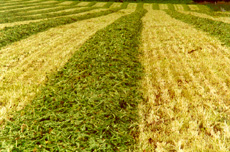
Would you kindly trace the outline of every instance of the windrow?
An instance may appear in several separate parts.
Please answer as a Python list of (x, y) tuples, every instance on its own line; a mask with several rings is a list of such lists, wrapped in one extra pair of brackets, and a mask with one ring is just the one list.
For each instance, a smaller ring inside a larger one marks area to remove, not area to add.
[(135, 141), (138, 136), (137, 123), (137, 105), (142, 99), (141, 94), (138, 90), (138, 81), (141, 77), (142, 73), (142, 68), (138, 58), (139, 54), (138, 47), (140, 34), (142, 25), (141, 18), (145, 13), (141, 5), (138, 5), (137, 10), (132, 14), (122, 17), (114, 22), (114, 23), (99, 31), (84, 44), (73, 56), (61, 70), (49, 77), (47, 82), (39, 95), (38, 93), (35, 100), (24, 109), (16, 113), (12, 113), (12, 117), (4, 122), (0, 134), (1, 141), (0, 148), (10, 151), (16, 150), (19, 151), (67, 151), (133, 151)]
[(84, 15), (79, 16), (61, 17), (54, 19), (46, 20), (38, 22), (20, 25), (12, 27), (7, 27), (2, 30), (0, 30), (0, 48), (7, 45), (19, 40), (26, 38), (31, 35), (44, 31), (50, 28), (55, 27), (62, 25), (73, 23), (82, 20), (97, 17), (115, 12), (121, 9), (123, 9), (127, 7), (128, 3), (123, 3), (123, 5), (119, 8), (106, 10), (102, 10), (98, 12), (94, 13), (88, 13)]

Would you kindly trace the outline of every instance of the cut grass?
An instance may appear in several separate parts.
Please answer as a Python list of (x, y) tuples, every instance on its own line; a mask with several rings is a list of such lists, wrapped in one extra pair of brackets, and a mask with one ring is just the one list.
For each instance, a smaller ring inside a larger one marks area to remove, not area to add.
[(138, 59), (138, 40), (141, 30), (141, 18), (146, 12), (139, 6), (136, 12), (119, 19), (109, 26), (98, 32), (80, 48), (62, 69), (57, 73), (50, 77), (43, 90), (32, 103), (23, 110), (13, 114), (12, 121), (6, 121), (0, 133), (1, 141), (0, 147), (4, 150), (17, 150), (21, 151), (26, 150), (32, 151), (36, 149), (40, 151), (94, 151), (122, 151), (133, 150), (136, 136), (138, 132), (136, 127), (137, 115), (137, 103), (143, 99), (137, 89), (139, 80), (142, 74), (142, 69)]
[(208, 35), (204, 32), (197, 30), (192, 26), (172, 18), (162, 11), (156, 11), (150, 10), (143, 19), (142, 45), (143, 55), (141, 58), (142, 64), (145, 68), (145, 79), (143, 79), (143, 90), (146, 101), (139, 105), (141, 118), (140, 123), (140, 151), (203, 151), (228, 152), (230, 148), (230, 104), (229, 100), (230, 96), (230, 81), (229, 72), (230, 56), (229, 47), (223, 47), (220, 41)]
[(42, 14), (38, 14), (38, 16), (21, 16), (1, 18), (0, 21), (0, 23), (4, 23), (15, 22), (19, 21), (34, 20), (42, 19), (47, 18), (51, 18), (58, 17), (62, 16), (71, 15), (84, 12), (89, 11), (95, 9), (99, 9), (96, 7), (88, 7), (86, 8), (78, 8), (78, 9), (66, 12), (65, 11), (63, 12), (59, 12), (55, 13), (55, 12), (50, 14), (48, 13)]
[(44, 31), (50, 28), (72, 23), (82, 20), (109, 14), (117, 11), (121, 9), (123, 9), (127, 7), (127, 3), (123, 3), (123, 5), (119, 8), (106, 10), (95, 13), (88, 13), (85, 15), (77, 16), (65, 17), (61, 17), (56, 19), (52, 19), (39, 22), (31, 23), (25, 25), (21, 25), (12, 27), (7, 27), (2, 30), (0, 30), (0, 48), (16, 41), (26, 38), (31, 35), (40, 32)]
[[(25, 25), (30, 23), (37, 22), (37, 23), (42, 21), (43, 22), (47, 21), (49, 19), (39, 19), (35, 20), (31, 20), (21, 21), (17, 22), (9, 23), (0, 24), (0, 30), (8, 27), (12, 27), (18, 25), (23, 25), (23, 24)], [(105, 11), (107, 7), (110, 7), (111, 3), (107, 3), (104, 7), (106, 7), (104, 8), (98, 9), (93, 9), (93, 10), (81, 13), (74, 14), (63, 16), (59, 16), (52, 18), (53, 19), (57, 18), (72, 17), (76, 18), (77, 17), (84, 15), (95, 13), (97, 13), (101, 11)], [(112, 10), (116, 9), (114, 10), (118, 10), (122, 8), (123, 9), (127, 7), (128, 3), (123, 3), (123, 5), (119, 8), (120, 7), (112, 9)], [(50, 21), (51, 18), (49, 18)]]
[(116, 8), (121, 6), (123, 4), (121, 3), (115, 2), (109, 7), (112, 8)]
[(50, 29), (50, 30), (31, 36), (27, 39), (14, 43), (8, 46), (1, 49), (0, 63), (0, 97), (1, 105), (4, 106), (1, 110), (0, 118), (4, 118), (7, 111), (15, 111), (17, 107), (20, 109), (31, 100), (32, 100), (34, 95), (39, 92), (39, 88), (44, 82), (50, 73), (56, 71), (56, 69), (60, 69), (72, 55), (83, 43), (86, 40), (91, 36), (98, 30), (107, 26), (120, 17), (128, 14), (136, 10), (123, 10), (104, 16), (83, 21)]
[[(191, 15), (185, 14), (179, 12), (171, 11), (168, 10), (167, 13), (174, 18), (178, 19), (182, 21), (193, 25), (197, 28), (209, 33), (209, 34), (214, 36), (218, 38), (222, 41), (222, 43), (228, 46), (230, 46), (230, 24), (218, 21), (214, 21), (206, 18), (202, 18)], [(210, 28), (210, 24), (211, 26), (213, 28)]]

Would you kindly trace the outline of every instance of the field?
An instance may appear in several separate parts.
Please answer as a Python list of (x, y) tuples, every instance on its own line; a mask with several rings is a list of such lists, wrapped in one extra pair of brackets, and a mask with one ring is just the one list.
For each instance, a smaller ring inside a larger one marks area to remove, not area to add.
[(140, 3), (59, 1), (51, 0), (0, 0), (0, 152), (11, 151), (134, 151), (146, 152), (189, 151), (230, 152), (230, 11), (216, 11), (215, 6), (179, 3)]

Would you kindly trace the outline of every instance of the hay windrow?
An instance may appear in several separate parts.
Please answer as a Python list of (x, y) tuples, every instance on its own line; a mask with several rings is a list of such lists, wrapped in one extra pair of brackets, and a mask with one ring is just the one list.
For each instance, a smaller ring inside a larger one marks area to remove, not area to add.
[(74, 3), (73, 1), (65, 1), (59, 4), (57, 5), (70, 5)]
[(175, 10), (182, 10), (183, 12), (184, 8), (182, 5), (178, 4), (174, 4)]
[(136, 3), (129, 3), (127, 7), (127, 9), (132, 9), (130, 10), (136, 9), (137, 5)]
[(143, 19), (143, 23), (144, 27), (142, 35), (142, 49), (144, 53), (142, 57), (142, 63), (145, 67), (146, 76), (143, 81), (143, 85), (146, 102), (140, 105), (140, 115), (142, 118), (140, 121), (140, 141), (141, 149), (146, 151), (150, 150), (161, 151), (204, 151), (202, 150), (228, 152), (230, 143), (230, 104), (229, 100), (230, 96), (230, 80), (229, 76), (230, 70), (229, 66), (230, 62), (230, 58), (229, 47), (223, 47), (220, 41), (215, 38), (206, 35), (206, 33), (199, 31), (187, 24), (172, 18), (168, 15), (161, 11), (156, 11), (150, 10)]
[(76, 5), (78, 6), (86, 6), (91, 3), (89, 2), (81, 2)]
[(98, 2), (94, 5), (92, 6), (95, 7), (102, 7), (107, 4), (105, 3), (107, 2)]
[(159, 4), (160, 11), (161, 10), (168, 9), (168, 5), (166, 4)]
[(121, 3), (115, 2), (109, 7), (112, 8), (116, 8), (121, 6), (123, 4)]

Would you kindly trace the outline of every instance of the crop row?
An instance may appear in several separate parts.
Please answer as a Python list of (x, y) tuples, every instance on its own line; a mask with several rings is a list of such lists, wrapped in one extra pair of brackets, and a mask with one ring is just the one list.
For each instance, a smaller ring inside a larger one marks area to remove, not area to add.
[(100, 30), (79, 49), (62, 69), (55, 74), (51, 76), (42, 91), (33, 102), (23, 110), (15, 114), (11, 121), (6, 121), (0, 134), (1, 140), (0, 148), (4, 149), (9, 145), (14, 146), (7, 150), (34, 150), (63, 151), (67, 150), (74, 151), (90, 151), (94, 150), (103, 151), (117, 151), (115, 150), (125, 151), (132, 148), (138, 135), (137, 124), (137, 102), (142, 100), (140, 93), (137, 89), (139, 80), (142, 74), (142, 69), (138, 59), (138, 41), (142, 25), (141, 18), (145, 12), (139, 4), (137, 11), (127, 16), (122, 17), (104, 29)]

